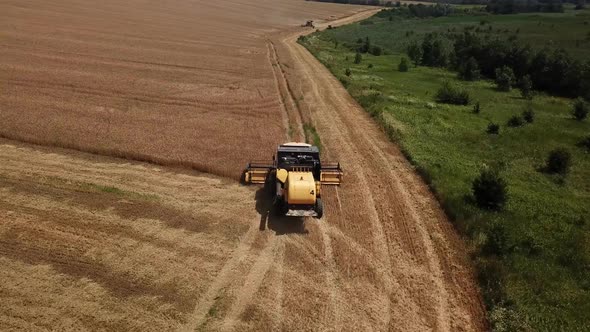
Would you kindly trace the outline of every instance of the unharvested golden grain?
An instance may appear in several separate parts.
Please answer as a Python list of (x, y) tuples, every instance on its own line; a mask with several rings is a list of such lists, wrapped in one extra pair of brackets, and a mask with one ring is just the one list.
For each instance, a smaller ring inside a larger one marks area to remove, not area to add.
[(0, 137), (167, 165), (190, 167), (197, 170), (238, 179), (248, 160), (269, 159), (277, 145), (284, 142), (286, 131), (266, 41), (269, 31), (297, 26), (306, 19), (349, 13), (359, 8), (285, 0), (276, 1), (264, 0), (251, 4), (233, 0), (201, 2), (179, 1), (157, 2), (108, 0), (88, 5), (72, 0), (60, 1), (33, 1), (23, 4), (17, 0), (0, 2), (2, 43), (0, 57)]

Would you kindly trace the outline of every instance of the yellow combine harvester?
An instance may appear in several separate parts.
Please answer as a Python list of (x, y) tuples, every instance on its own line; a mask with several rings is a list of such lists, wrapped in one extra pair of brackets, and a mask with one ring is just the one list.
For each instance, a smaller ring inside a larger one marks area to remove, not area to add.
[(315, 28), (315, 25), (313, 24), (313, 20), (310, 20), (306, 21), (306, 23), (301, 25), (303, 27), (308, 27)]
[(343, 172), (339, 163), (321, 163), (318, 148), (307, 143), (286, 143), (278, 146), (277, 153), (272, 162), (250, 162), (245, 170), (244, 183), (268, 184), (274, 193), (274, 203), (280, 214), (288, 216), (311, 216), (320, 219), (323, 214), (323, 207), (321, 197), (321, 184), (338, 185), (342, 182)]

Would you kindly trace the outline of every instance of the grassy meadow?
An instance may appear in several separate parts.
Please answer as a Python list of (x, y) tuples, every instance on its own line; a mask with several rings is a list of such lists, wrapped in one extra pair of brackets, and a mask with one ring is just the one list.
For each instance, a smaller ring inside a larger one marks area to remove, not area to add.
[(590, 59), (590, 9), (582, 10), (573, 10), (569, 5), (564, 13), (525, 13), (510, 15), (492, 15), (478, 10), (471, 15), (460, 15), (448, 16), (431, 19), (406, 19), (394, 16), (390, 22), (388, 18), (375, 16), (362, 22), (322, 32), (322, 39), (332, 39), (345, 43), (354, 44), (358, 38), (371, 36), (374, 42), (393, 53), (403, 53), (410, 42), (419, 40), (425, 33), (434, 32), (444, 33), (455, 31), (462, 31), (464, 27), (471, 26), (493, 37), (505, 37), (513, 35), (537, 48), (562, 48), (578, 59)]
[[(590, 40), (581, 42), (590, 31), (590, 11), (567, 10), (564, 14), (525, 14), (494, 16), (454, 16), (429, 19), (369, 18), (369, 24), (362, 22), (313, 34), (300, 41), (340, 80), (350, 93), (383, 127), (400, 146), (434, 191), (458, 229), (465, 237), (478, 272), (492, 327), (496, 330), (582, 331), (590, 329), (590, 191), (590, 153), (577, 144), (590, 133), (590, 117), (584, 121), (575, 121), (571, 114), (573, 100), (538, 93), (531, 101), (522, 98), (518, 89), (507, 92), (498, 91), (493, 81), (483, 80), (470, 82), (459, 80), (456, 73), (445, 69), (410, 66), (408, 73), (397, 70), (407, 44), (429, 32), (463, 29), (462, 25), (478, 25), (483, 19), (495, 34), (518, 30), (519, 37), (537, 47), (563, 47), (576, 57), (590, 59)], [(495, 212), (480, 209), (473, 202), (471, 191), (473, 181), (484, 167), (495, 167), (507, 182), (509, 199), (503, 211)], [(434, 95), (445, 80), (469, 91), (471, 103), (465, 107), (434, 102)], [(559, 147), (566, 148), (572, 155), (572, 167), (567, 175), (552, 175), (542, 171), (549, 151)], [(355, 52), (351, 46), (365, 36), (384, 49), (384, 55), (378, 56), (363, 54), (361, 63), (354, 64)], [(520, 127), (510, 127), (506, 124), (510, 117), (521, 114), (526, 109), (533, 109), (535, 120)], [(498, 136), (485, 132), (490, 123), (500, 124)], [(473, 112), (474, 102), (479, 102), (481, 107), (479, 115)]]

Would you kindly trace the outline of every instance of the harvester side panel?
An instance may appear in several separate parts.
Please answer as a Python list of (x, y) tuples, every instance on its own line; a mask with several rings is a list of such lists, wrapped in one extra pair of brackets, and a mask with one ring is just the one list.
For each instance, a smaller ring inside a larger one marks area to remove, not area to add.
[(247, 167), (245, 171), (244, 178), (244, 182), (250, 184), (250, 183), (257, 184), (265, 184), (269, 174), (275, 167), (274, 162), (268, 161), (262, 161), (260, 162), (250, 162)]

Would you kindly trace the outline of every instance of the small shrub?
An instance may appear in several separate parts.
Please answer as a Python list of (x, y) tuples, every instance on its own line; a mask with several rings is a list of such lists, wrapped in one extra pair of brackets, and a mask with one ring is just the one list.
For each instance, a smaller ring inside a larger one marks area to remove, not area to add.
[(350, 68), (346, 68), (345, 73), (346, 76), (349, 77), (350, 77), (352, 73)]
[(356, 64), (360, 64), (362, 60), (362, 56), (360, 52), (357, 52), (355, 56), (354, 63)]
[(506, 254), (509, 250), (506, 231), (500, 224), (493, 224), (487, 232), (487, 240), (482, 248), (482, 254), (489, 256), (502, 256)]
[(400, 62), (398, 66), (398, 70), (401, 72), (407, 72), (409, 69), (408, 60), (404, 57), (402, 57)]
[(370, 50), (369, 49), (369, 53), (375, 56), (380, 56), (382, 53), (382, 48), (378, 46), (372, 46)]
[(454, 86), (449, 82), (445, 81), (441, 87), (437, 92), (436, 97), (436, 101), (442, 103), (461, 105), (468, 105), (470, 97), (468, 92), (464, 90), (458, 88)]
[(481, 257), (476, 260), (476, 265), (478, 272), (478, 280), (484, 294), (484, 298), (487, 304), (490, 305), (502, 302), (506, 297), (504, 286), (507, 274), (506, 267), (498, 257), (491, 256), (486, 258)]
[(372, 114), (372, 113), (377, 112), (381, 113), (382, 111), (381, 109), (377, 109), (373, 110), (373, 106), (383, 101), (383, 95), (381, 92), (373, 90), (369, 90), (371, 91), (367, 91), (358, 97), (358, 101), (360, 105), (364, 107), (368, 112)]
[(587, 117), (589, 112), (589, 108), (585, 101), (581, 98), (578, 98), (574, 103), (573, 107), (572, 114), (576, 120), (581, 121), (582, 121)]
[(349, 86), (350, 82), (345, 78), (344, 77), (340, 77), (339, 80), (341, 83), (345, 88)]
[(495, 135), (499, 134), (500, 126), (499, 124), (493, 123), (489, 123), (486, 132), (489, 134), (495, 134)]
[(358, 48), (358, 52), (362, 53), (366, 53), (370, 52), (372, 48), (371, 46), (371, 42), (369, 38), (370, 37), (366, 37), (363, 44)]
[(529, 100), (533, 98), (533, 90), (532, 82), (531, 78), (527, 75), (526, 75), (521, 78), (521, 79), (519, 83), (519, 87), (521, 92), (522, 97)]
[[(585, 233), (578, 230), (571, 230), (564, 242), (566, 249), (562, 251), (558, 258), (558, 262), (563, 266), (567, 267), (581, 275), (587, 275), (590, 271), (590, 241)], [(576, 222), (575, 220), (576, 225), (583, 225), (586, 221), (581, 217)]]
[(358, 38), (356, 42), (358, 44), (362, 44), (363, 43), (363, 39), (362, 38)]
[(529, 104), (527, 108), (527, 109), (524, 110), (522, 114), (522, 118), (528, 123), (533, 123), (535, 115), (533, 110), (531, 106)]
[(367, 68), (370, 69), (374, 67), (373, 64), (368, 64)]
[(583, 139), (580, 141), (578, 145), (583, 148), (585, 148), (589, 153), (590, 151), (590, 135), (588, 136), (587, 136)]
[(479, 114), (481, 111), (480, 103), (478, 102), (476, 102), (473, 108), (473, 113), (475, 114)]
[(505, 204), (508, 197), (507, 189), (507, 185), (504, 179), (500, 177), (499, 172), (487, 168), (482, 170), (479, 176), (473, 181), (472, 190), (476, 202), (479, 207), (491, 210), (501, 210)]
[(512, 67), (504, 66), (500, 68), (496, 68), (495, 72), (496, 78), (495, 80), (497, 84), (499, 90), (507, 92), (511, 90), (513, 85), (516, 79)]
[(423, 55), (423, 51), (422, 47), (415, 42), (414, 42), (407, 47), (407, 53), (409, 57), (414, 63), (415, 66), (419, 66), (417, 65), (421, 62)]
[(511, 127), (519, 127), (524, 125), (524, 121), (522, 117), (520, 116), (514, 115), (508, 120), (507, 125)]
[(480, 70), (477, 62), (474, 57), (470, 57), (465, 63), (460, 65), (459, 68), (459, 77), (465, 80), (472, 81), (474, 81), (479, 80), (480, 76)]
[(492, 329), (490, 330), (497, 332), (525, 331), (533, 331), (533, 329), (525, 318), (526, 316), (522, 313), (513, 308), (508, 308), (500, 305), (496, 305), (489, 314), (489, 318)]
[(546, 161), (546, 168), (547, 172), (551, 173), (566, 174), (571, 166), (571, 154), (567, 149), (563, 148), (557, 148), (552, 150), (549, 155)]

